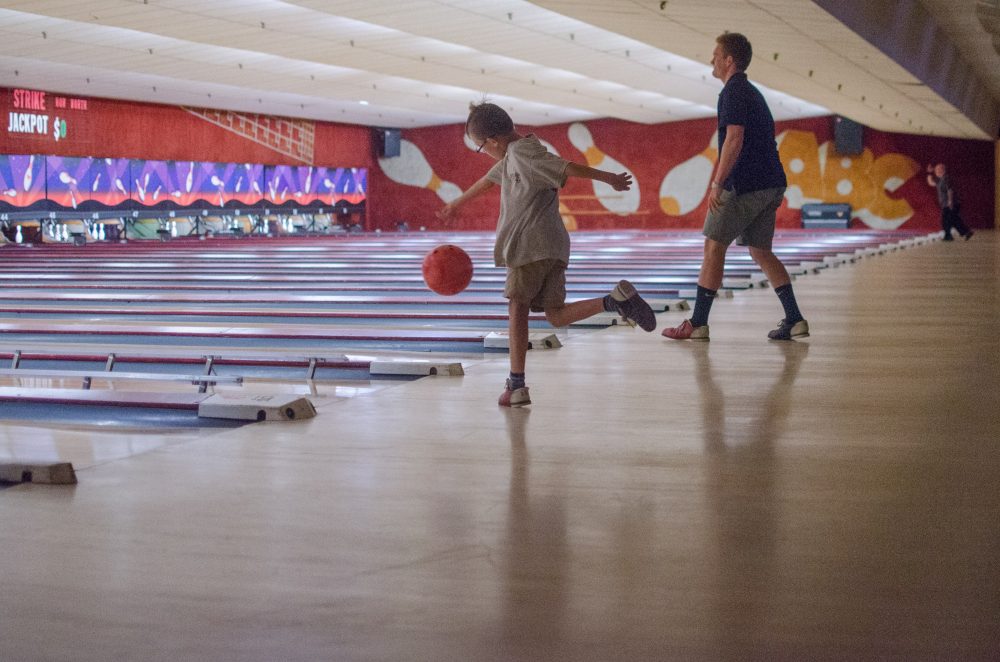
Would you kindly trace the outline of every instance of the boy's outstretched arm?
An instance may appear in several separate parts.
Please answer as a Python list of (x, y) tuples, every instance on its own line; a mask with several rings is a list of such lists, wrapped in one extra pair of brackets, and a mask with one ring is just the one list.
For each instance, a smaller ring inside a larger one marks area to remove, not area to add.
[(460, 207), (470, 200), (484, 193), (497, 185), (485, 176), (470, 187), (456, 199), (450, 202), (437, 212), (438, 218), (447, 219), (454, 215)]
[(632, 182), (632, 178), (630, 174), (624, 172), (617, 174), (605, 171), (595, 169), (576, 163), (571, 162), (567, 164), (565, 173), (569, 177), (577, 177), (595, 180), (603, 182), (611, 186), (614, 190), (619, 191), (629, 190)]

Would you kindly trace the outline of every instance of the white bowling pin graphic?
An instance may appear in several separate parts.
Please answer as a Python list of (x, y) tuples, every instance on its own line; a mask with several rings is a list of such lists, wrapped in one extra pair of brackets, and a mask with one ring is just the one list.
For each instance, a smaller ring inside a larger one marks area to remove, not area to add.
[(66, 172), (64, 171), (59, 174), (60, 181), (67, 185), (70, 195), (72, 208), (77, 209), (77, 202), (75, 198), (75, 192), (77, 184), (77, 180), (76, 180)]
[[(569, 231), (574, 231), (578, 230), (578, 226), (577, 221), (573, 213), (565, 203), (561, 201), (559, 203), (559, 211), (565, 228)], [(551, 153), (556, 156), (560, 156), (558, 150), (550, 143), (539, 138), (539, 142)]]
[(282, 202), (285, 200), (288, 190), (288, 186), (285, 186), (281, 192), (280, 194), (280, 198)]
[(640, 203), (640, 194), (639, 185), (633, 173), (621, 163), (608, 156), (595, 146), (591, 133), (583, 123), (573, 123), (568, 130), (568, 136), (574, 147), (583, 153), (588, 165), (593, 168), (616, 173), (626, 172), (633, 177), (630, 191), (615, 191), (613, 187), (602, 182), (592, 181), (594, 191), (602, 205), (612, 212), (625, 214), (637, 211)]
[(160, 192), (162, 188), (162, 186), (157, 186), (157, 187), (153, 193), (152, 198), (154, 202), (156, 201)]
[(253, 181), (251, 185), (253, 189), (258, 195), (262, 194), (262, 192), (260, 186), (257, 181)]
[(312, 176), (313, 172), (313, 168), (309, 166), (307, 176), (305, 182), (304, 192), (308, 193), (311, 187)]
[(223, 181), (213, 174), (210, 181), (213, 185), (217, 187), (218, 191), (219, 199), (219, 203), (220, 207), (224, 206), (223, 185)]
[(697, 208), (705, 197), (718, 156), (718, 133), (713, 132), (708, 146), (700, 153), (677, 165), (668, 172), (661, 185), (659, 195), (661, 209), (669, 216), (678, 216), (686, 214)]
[(539, 142), (551, 153), (554, 155), (559, 156), (559, 153), (554, 146), (550, 143), (546, 141), (539, 138)]
[(358, 194), (365, 195), (364, 185), (359, 177), (359, 173), (357, 168), (351, 168), (352, 178), (355, 183), (355, 189)]
[(33, 173), (34, 155), (30, 155), (28, 165), (23, 178), (23, 189), (26, 193), (30, 188), (32, 183), (33, 177)]
[(189, 193), (191, 192), (193, 184), (193, 178), (194, 162), (191, 162), (189, 172), (186, 178), (186, 192)]
[(324, 178), (323, 185), (327, 188), (330, 193), (330, 203), (334, 205), (335, 199), (335, 186), (333, 182), (328, 178)]
[(97, 173), (97, 174), (92, 185), (92, 192), (96, 192), (98, 188), (101, 175), (101, 173)]
[(140, 201), (145, 201), (145, 188), (143, 187), (138, 179), (136, 179), (135, 182), (137, 192), (139, 196)]
[(21, 225), (17, 225), (16, 227), (15, 242), (19, 244), (23, 243), (23, 239)]
[(15, 189), (8, 189), (4, 191), (4, 195), (8, 196), (9, 197), (16, 197), (17, 193)]
[(430, 189), (436, 193), (444, 202), (450, 202), (460, 196), (462, 192), (458, 186), (450, 182), (441, 180), (433, 171), (422, 152), (410, 141), (403, 139), (400, 143), (400, 155), (396, 157), (378, 159), (380, 167), (386, 176), (400, 184)]
[(238, 179), (235, 186), (235, 190), (238, 194), (241, 190), (242, 182), (243, 181), (243, 177), (242, 176), (238, 178)]
[(127, 191), (125, 190), (122, 182), (120, 178), (116, 178), (114, 183), (116, 189), (118, 189), (121, 193), (127, 197), (128, 195)]

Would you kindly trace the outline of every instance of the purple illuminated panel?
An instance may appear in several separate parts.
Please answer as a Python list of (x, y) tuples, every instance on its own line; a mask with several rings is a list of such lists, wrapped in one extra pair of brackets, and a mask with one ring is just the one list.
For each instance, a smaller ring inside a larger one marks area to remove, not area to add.
[(0, 211), (32, 211), (45, 209), (47, 205), (45, 198), (45, 157), (33, 155), (0, 155)]
[(266, 201), (278, 207), (296, 206), (307, 207), (333, 206), (342, 201), (354, 205), (362, 203), (366, 199), (367, 177), (367, 168), (336, 168), (297, 166), (268, 166), (265, 171)]

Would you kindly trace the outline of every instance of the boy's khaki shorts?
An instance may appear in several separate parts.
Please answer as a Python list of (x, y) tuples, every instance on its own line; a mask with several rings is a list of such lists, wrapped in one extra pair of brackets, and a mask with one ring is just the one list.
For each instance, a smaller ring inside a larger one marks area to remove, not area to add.
[(565, 303), (566, 295), (566, 282), (565, 277), (566, 263), (557, 259), (545, 259), (508, 269), (504, 293), (505, 298), (521, 303), (528, 303), (531, 311), (542, 312), (546, 309), (562, 307)]

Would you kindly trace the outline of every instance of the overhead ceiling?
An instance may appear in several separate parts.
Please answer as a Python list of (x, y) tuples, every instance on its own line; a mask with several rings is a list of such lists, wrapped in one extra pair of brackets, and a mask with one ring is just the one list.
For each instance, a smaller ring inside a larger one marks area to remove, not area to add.
[[(0, 3), (0, 85), (66, 93), (374, 125), (411, 127), (464, 122), (469, 102), (487, 97), (511, 109), (517, 122), (534, 126), (606, 116), (647, 124), (713, 116), (720, 83), (711, 77), (708, 63), (716, 35), (727, 29), (746, 33), (756, 47), (750, 77), (762, 85), (777, 119), (837, 113), (881, 130), (986, 139), (990, 135), (926, 85), (809, 0), (467, 0), (413, 0), (405, 3), (368, 0), (26, 0)], [(974, 2), (951, 0), (951, 13), (975, 14)], [(993, 51), (971, 54), (986, 71), (998, 56)]]

